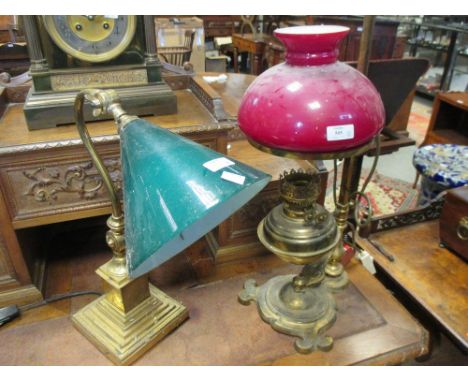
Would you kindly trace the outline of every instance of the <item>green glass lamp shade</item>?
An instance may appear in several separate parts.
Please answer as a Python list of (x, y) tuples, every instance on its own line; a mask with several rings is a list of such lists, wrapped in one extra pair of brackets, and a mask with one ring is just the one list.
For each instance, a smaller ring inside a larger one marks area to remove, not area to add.
[(135, 119), (127, 124), (120, 134), (123, 181), (123, 196), (124, 202), (126, 251), (128, 270), (131, 277), (138, 277), (171, 258), (211, 230), (242, 206), (267, 185), (271, 177), (264, 173), (185, 138), (149, 123), (142, 119)]

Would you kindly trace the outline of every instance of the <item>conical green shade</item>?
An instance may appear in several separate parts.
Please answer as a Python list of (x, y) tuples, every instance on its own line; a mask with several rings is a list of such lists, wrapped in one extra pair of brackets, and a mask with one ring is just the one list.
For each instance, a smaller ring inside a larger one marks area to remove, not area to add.
[(171, 258), (214, 228), (247, 202), (269, 183), (270, 176), (192, 141), (153, 125), (142, 119), (136, 119), (127, 124), (120, 134), (123, 182), (126, 252), (129, 273), (131, 277), (138, 277)]

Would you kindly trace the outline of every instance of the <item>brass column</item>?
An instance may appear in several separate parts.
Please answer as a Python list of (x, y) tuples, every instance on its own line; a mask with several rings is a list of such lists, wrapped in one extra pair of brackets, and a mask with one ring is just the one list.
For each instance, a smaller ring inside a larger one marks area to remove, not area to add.
[(354, 178), (359, 175), (357, 174), (358, 168), (355, 163), (359, 160), (358, 156), (344, 159), (339, 196), (336, 205), (335, 217), (338, 230), (340, 234), (340, 239), (328, 263), (325, 268), (325, 272), (328, 277), (325, 282), (330, 289), (343, 289), (348, 283), (348, 277), (340, 261), (344, 253), (344, 236), (348, 221), (350, 198), (353, 191)]
[(23, 25), (27, 42), (27, 48), (31, 63), (31, 72), (38, 72), (47, 71), (48, 69), (47, 61), (45, 59), (42, 51), (41, 44), (36, 23), (36, 17), (32, 15), (27, 16), (22, 16), (23, 20)]
[(162, 81), (161, 73), (161, 69), (162, 65), (158, 57), (157, 50), (156, 33), (154, 20), (154, 16), (150, 15), (143, 16), (145, 35), (145, 62), (147, 70), (148, 82), (153, 83)]
[[(342, 177), (339, 196), (336, 206), (335, 217), (338, 229), (341, 234), (341, 238), (325, 269), (326, 274), (328, 277), (325, 282), (328, 287), (332, 289), (340, 289), (345, 287), (348, 282), (348, 278), (343, 266), (340, 261), (344, 253), (344, 235), (350, 213), (355, 207), (353, 202), (350, 209), (350, 196), (355, 193), (358, 189), (363, 158), (363, 154), (344, 159)], [(365, 75), (367, 74), (372, 43), (372, 36), (375, 16), (365, 16), (363, 22), (363, 32), (361, 36), (359, 56), (357, 69)]]
[(160, 63), (157, 55), (157, 45), (155, 33), (155, 29), (154, 16), (150, 15), (145, 15), (144, 18), (145, 36), (146, 48), (145, 55), (146, 63)]

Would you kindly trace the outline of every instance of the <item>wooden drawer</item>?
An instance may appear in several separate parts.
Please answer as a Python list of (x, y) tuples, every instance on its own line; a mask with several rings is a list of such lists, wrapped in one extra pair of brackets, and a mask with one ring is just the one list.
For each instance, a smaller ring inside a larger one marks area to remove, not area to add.
[(221, 26), (213, 27), (211, 26), (207, 29), (205, 29), (206, 37), (220, 37), (231, 36), (234, 28), (233, 26), (224, 26), (226, 27)]
[(253, 53), (262, 53), (264, 49), (266, 44), (262, 42), (256, 42), (252, 40), (247, 40), (233, 36), (233, 44), (238, 50), (239, 51), (245, 51)]
[(448, 191), (439, 222), (439, 230), (441, 243), (459, 255), (468, 262), (468, 187), (460, 187)]
[[(58, 144), (47, 149), (36, 152), (24, 151), (2, 157), (0, 168), (0, 189), (5, 198), (8, 212), (13, 225), (15, 229), (35, 226), (107, 214), (111, 212), (110, 203), (106, 189), (101, 178), (93, 164), (88, 153), (78, 141), (72, 148)], [(105, 163), (118, 190), (120, 189), (122, 180), (120, 167), (119, 138), (115, 136), (96, 144), (98, 151)], [(222, 153), (226, 152), (227, 130), (218, 131), (205, 131), (200, 133), (191, 131), (183, 134), (189, 138), (212, 149)]]
[[(41, 160), (14, 163), (0, 167), (0, 183), (10, 217), (14, 228), (22, 228), (86, 217), (108, 213), (110, 204), (106, 190), (102, 180), (92, 162), (82, 149), (73, 156), (61, 157), (52, 156), (49, 160), (44, 154)], [(106, 153), (102, 153), (104, 162), (109, 170), (118, 189), (121, 184), (120, 162), (117, 144), (112, 148), (107, 148)]]

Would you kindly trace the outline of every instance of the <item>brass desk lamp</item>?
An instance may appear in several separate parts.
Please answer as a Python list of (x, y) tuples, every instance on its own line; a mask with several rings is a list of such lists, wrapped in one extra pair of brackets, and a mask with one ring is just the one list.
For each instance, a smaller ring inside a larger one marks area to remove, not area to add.
[[(113, 258), (98, 269), (97, 273), (103, 280), (106, 293), (77, 312), (72, 319), (75, 327), (112, 361), (118, 364), (128, 364), (133, 362), (184, 321), (188, 316), (188, 310), (180, 303), (148, 283), (148, 272), (181, 251), (215, 227), (247, 202), (269, 182), (270, 176), (187, 139), (163, 129), (137, 117), (128, 115), (122, 107), (116, 92), (111, 90), (84, 90), (77, 95), (75, 102), (75, 116), (77, 128), (85, 146), (103, 179), (112, 203), (112, 213), (107, 222), (109, 229), (106, 235), (106, 240), (113, 253)], [(92, 104), (94, 115), (109, 114), (115, 118), (120, 138), (123, 186), (123, 209), (108, 172), (94, 147), (84, 121), (83, 111), (86, 99)]]

